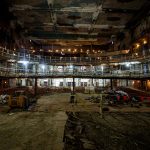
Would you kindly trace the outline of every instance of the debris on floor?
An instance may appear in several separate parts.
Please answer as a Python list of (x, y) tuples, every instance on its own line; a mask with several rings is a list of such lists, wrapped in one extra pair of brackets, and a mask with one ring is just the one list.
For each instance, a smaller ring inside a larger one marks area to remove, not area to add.
[(67, 112), (68, 117), (65, 128), (64, 135), (64, 150), (125, 150), (129, 149), (130, 150), (149, 150), (150, 148), (150, 144), (149, 146), (150, 141), (149, 136), (150, 138), (150, 133), (149, 129), (150, 123), (149, 119), (150, 115), (149, 113), (107, 113), (104, 115), (104, 119), (101, 119), (99, 113), (79, 112), (74, 113), (72, 112)]

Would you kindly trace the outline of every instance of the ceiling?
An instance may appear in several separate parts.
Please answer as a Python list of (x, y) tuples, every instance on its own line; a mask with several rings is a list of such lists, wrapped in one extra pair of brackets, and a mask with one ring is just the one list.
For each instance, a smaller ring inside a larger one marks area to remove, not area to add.
[(100, 48), (104, 49), (108, 49), (109, 45), (113, 38), (119, 39), (119, 35), (124, 37), (125, 32), (137, 23), (144, 15), (143, 11), (147, 11), (150, 4), (149, 0), (2, 0), (0, 8), (2, 9), (1, 13), (5, 14), (5, 17), (0, 16), (0, 20), (10, 21), (10, 28), (13, 33), (18, 39), (22, 39), (27, 40), (38, 46), (43, 45), (48, 46), (46, 45), (77, 46), (86, 45), (101, 46)]

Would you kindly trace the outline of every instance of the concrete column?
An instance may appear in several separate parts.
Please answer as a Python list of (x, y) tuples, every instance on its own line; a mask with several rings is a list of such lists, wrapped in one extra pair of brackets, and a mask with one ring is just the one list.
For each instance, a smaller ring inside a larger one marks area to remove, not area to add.
[(110, 79), (110, 87), (112, 91), (113, 88), (113, 79)]
[(51, 86), (53, 86), (53, 79), (51, 79)]
[(78, 86), (81, 86), (81, 78), (78, 78)]
[(72, 94), (75, 94), (75, 78), (73, 78), (72, 90)]
[(66, 78), (64, 78), (63, 81), (63, 86), (66, 87)]
[(141, 63), (140, 73), (143, 73), (144, 72), (143, 67), (143, 63)]
[(35, 81), (34, 92), (35, 97), (37, 94), (37, 78), (35, 78)]
[(126, 86), (128, 86), (128, 79), (126, 79)]
[(51, 85), (51, 79), (48, 79), (48, 87), (52, 86)]
[(89, 85), (94, 86), (94, 79), (92, 77), (91, 82), (91, 84)]

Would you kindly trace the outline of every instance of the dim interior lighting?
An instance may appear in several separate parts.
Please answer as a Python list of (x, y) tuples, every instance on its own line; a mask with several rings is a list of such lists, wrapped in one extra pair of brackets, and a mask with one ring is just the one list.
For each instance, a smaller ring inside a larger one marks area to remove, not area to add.
[(138, 42), (136, 45), (136, 48), (139, 48), (140, 46), (140, 44)]
[(65, 55), (62, 51), (61, 54), (61, 55)]
[(82, 48), (80, 51), (81, 52), (83, 52)]
[(138, 56), (138, 53), (135, 53), (136, 56)]
[(129, 53), (130, 50), (125, 50), (126, 55), (128, 53)]
[(147, 44), (147, 40), (144, 39), (143, 42), (143, 44)]
[(75, 53), (77, 50), (78, 49), (74, 49)]
[(59, 50), (56, 50), (56, 52), (59, 52)]
[(63, 52), (64, 52), (64, 49), (60, 50)]

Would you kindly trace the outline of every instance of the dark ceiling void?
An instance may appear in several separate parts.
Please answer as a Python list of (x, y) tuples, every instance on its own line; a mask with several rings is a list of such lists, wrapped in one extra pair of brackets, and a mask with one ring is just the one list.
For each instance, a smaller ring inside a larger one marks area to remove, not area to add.
[(137, 26), (141, 21), (143, 19), (147, 16), (149, 15), (150, 9), (150, 1), (148, 0), (147, 1), (147, 2), (143, 4), (143, 5), (139, 11), (137, 12), (139, 13), (135, 13), (130, 21), (126, 24), (126, 28), (128, 29), (132, 29), (131, 30), (135, 28), (135, 26)]
[[(141, 21), (143, 17), (147, 15), (150, 7), (150, 1), (148, 0), (84, 0), (46, 0), (0, 0), (0, 40), (7, 41), (13, 41), (17, 38), (16, 42), (19, 43), (18, 46), (19, 48), (20, 43), (29, 43), (21, 41), (33, 41), (29, 44), (33, 45), (37, 50), (46, 45), (50, 48), (53, 43), (53, 47), (60, 48), (67, 45), (75, 47), (74, 41), (81, 46), (76, 49), (90, 49), (92, 41), (96, 42), (91, 46), (96, 50), (101, 49), (107, 51), (113, 47), (112, 43), (112, 36), (114, 36), (118, 42), (122, 41), (126, 39), (124, 32), (133, 27), (139, 22)], [(43, 48), (47, 54), (48, 48)], [(28, 48), (28, 44), (23, 46)], [(13, 22), (13, 26), (9, 25)], [(38, 40), (41, 41), (38, 44)], [(11, 12), (8, 11), (11, 10)]]
[(125, 39), (125, 35), (124, 32), (119, 32), (116, 37), (117, 37), (117, 40), (121, 41)]
[(10, 19), (9, 14), (7, 1), (3, 0), (1, 0), (0, 3), (0, 21), (10, 20), (8, 19)]
[(128, 3), (136, 0), (116, 0), (119, 2)]

